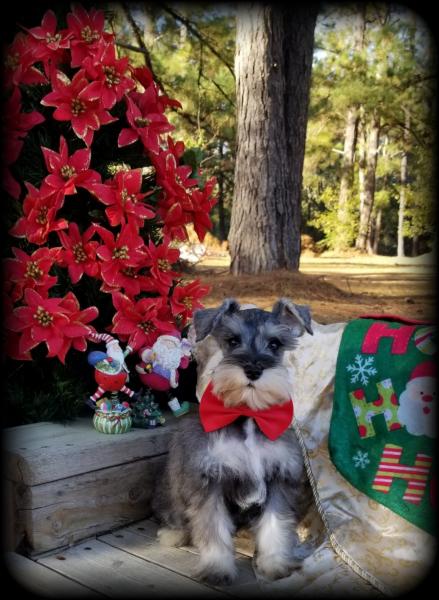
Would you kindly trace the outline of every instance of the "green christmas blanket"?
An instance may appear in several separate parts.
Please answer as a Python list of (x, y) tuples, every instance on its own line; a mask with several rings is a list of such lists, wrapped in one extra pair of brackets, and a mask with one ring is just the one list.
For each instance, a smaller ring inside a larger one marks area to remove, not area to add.
[(378, 320), (365, 318), (352, 321), (346, 327), (341, 340), (336, 367), (334, 401), (329, 434), (329, 452), (334, 465), (354, 487), (429, 533), (435, 533), (435, 476), (436, 389), (435, 328), (431, 326), (409, 324), (392, 320)]

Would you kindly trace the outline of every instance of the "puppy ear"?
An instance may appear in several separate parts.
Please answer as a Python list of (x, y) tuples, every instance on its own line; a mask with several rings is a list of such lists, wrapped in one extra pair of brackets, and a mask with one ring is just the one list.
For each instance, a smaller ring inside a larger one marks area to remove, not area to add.
[(224, 315), (233, 313), (239, 310), (240, 306), (236, 300), (230, 298), (225, 300), (219, 308), (201, 309), (194, 311), (193, 318), (193, 322), (196, 338), (196, 342), (200, 341), (206, 337), (213, 330)]
[(291, 327), (295, 336), (300, 337), (304, 332), (304, 330), (313, 335), (311, 324), (311, 314), (308, 306), (295, 304), (287, 298), (281, 298), (273, 307), (272, 314), (281, 322)]

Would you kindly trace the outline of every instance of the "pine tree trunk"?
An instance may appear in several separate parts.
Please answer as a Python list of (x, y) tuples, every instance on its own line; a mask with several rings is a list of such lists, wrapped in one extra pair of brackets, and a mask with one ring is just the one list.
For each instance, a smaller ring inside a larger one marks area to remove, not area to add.
[[(338, 250), (346, 249), (350, 244), (350, 237), (349, 200), (352, 194), (352, 189), (354, 173), (354, 162), (359, 118), (359, 107), (354, 105), (349, 107), (347, 111), (345, 125), (343, 158), (342, 161), (339, 196), (338, 201), (337, 224), (337, 233), (335, 247)], [(353, 50), (357, 55), (363, 50), (366, 21), (365, 16), (365, 8), (360, 6), (357, 14), (353, 20), (353, 28), (352, 38)]]
[(377, 212), (375, 219), (374, 236), (372, 248), (373, 254), (378, 254), (380, 235), (381, 235), (382, 217), (382, 209), (380, 208)]
[(378, 115), (374, 114), (371, 119), (366, 134), (366, 148), (364, 182), (364, 191), (363, 196), (360, 196), (360, 216), (359, 231), (356, 242), (356, 248), (365, 252), (369, 245), (368, 240), (370, 232), (370, 222), (374, 199), (375, 189), (375, 181), (380, 128), (380, 120)]
[(337, 238), (335, 247), (338, 251), (347, 248), (349, 244), (347, 237), (347, 229), (349, 226), (349, 208), (348, 204), (352, 191), (354, 160), (357, 133), (358, 115), (358, 109), (355, 107), (350, 107), (347, 112), (344, 139), (344, 146), (338, 204), (337, 221)]
[(404, 257), (405, 254), (404, 249), (404, 235), (403, 231), (404, 221), (404, 217), (406, 202), (406, 193), (408, 166), (407, 144), (409, 139), (410, 117), (408, 110), (405, 110), (405, 128), (403, 136), (403, 151), (401, 159), (400, 174), (400, 193), (398, 215), (397, 246), (397, 257)]
[(261, 4), (240, 4), (238, 10), (235, 67), (237, 82), (237, 143), (234, 198), (229, 237), (232, 274), (255, 273), (282, 268), (297, 269), (299, 265), (301, 212), (300, 201), (315, 23), (317, 14), (317, 6), (309, 3), (305, 6), (287, 6), (282, 8)]

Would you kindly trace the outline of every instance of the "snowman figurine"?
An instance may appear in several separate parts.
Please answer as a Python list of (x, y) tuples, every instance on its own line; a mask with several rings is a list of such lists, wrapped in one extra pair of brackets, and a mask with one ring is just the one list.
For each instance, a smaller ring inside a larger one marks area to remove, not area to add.
[(436, 364), (432, 361), (426, 361), (416, 366), (413, 370), (408, 381), (405, 389), (399, 397), (398, 420), (404, 425), (409, 433), (416, 436), (423, 435), (433, 438), (436, 437)]

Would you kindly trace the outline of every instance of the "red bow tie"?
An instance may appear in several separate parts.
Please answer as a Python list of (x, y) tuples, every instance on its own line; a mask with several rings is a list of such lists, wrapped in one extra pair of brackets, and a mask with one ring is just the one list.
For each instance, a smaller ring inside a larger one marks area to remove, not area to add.
[(283, 404), (278, 404), (262, 410), (255, 410), (251, 409), (246, 406), (230, 407), (225, 407), (220, 398), (213, 393), (213, 385), (210, 381), (201, 399), (199, 412), (202, 425), (206, 432), (211, 432), (226, 426), (233, 422), (240, 416), (244, 416), (253, 418), (262, 432), (272, 441), (279, 437), (288, 428), (292, 421), (293, 417), (293, 403), (291, 399)]

